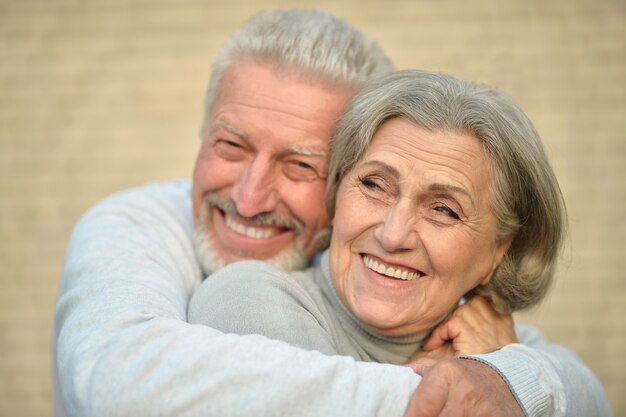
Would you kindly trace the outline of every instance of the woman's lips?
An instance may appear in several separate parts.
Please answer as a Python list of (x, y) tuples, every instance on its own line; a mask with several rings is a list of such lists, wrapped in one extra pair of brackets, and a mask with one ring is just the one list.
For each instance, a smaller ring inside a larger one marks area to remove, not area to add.
[(408, 281), (414, 280), (424, 275), (424, 274), (419, 271), (409, 268), (405, 268), (395, 265), (394, 266), (386, 264), (379, 259), (375, 259), (367, 255), (363, 254), (362, 257), (366, 267), (380, 274), (390, 278), (398, 279)]

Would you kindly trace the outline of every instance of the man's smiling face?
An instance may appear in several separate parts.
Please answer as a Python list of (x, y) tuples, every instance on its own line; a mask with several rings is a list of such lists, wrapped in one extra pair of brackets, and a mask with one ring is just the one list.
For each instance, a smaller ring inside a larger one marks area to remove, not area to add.
[(329, 218), (323, 203), (326, 179), (329, 142), (335, 123), (354, 91), (326, 85), (271, 66), (245, 60), (236, 62), (225, 72), (208, 121), (194, 171), (192, 197), (199, 257), (207, 273), (231, 262), (244, 259), (266, 260), (283, 269), (301, 269), (307, 265), (310, 258), (328, 243)]

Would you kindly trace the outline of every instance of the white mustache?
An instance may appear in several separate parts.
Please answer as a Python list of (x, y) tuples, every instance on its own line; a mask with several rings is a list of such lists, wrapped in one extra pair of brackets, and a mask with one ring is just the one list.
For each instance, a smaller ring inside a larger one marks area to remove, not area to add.
[(221, 197), (214, 194), (208, 194), (205, 199), (205, 207), (210, 212), (215, 207), (228, 214), (243, 220), (251, 221), (261, 226), (267, 226), (280, 227), (294, 230), (298, 234), (303, 233), (305, 228), (303, 222), (293, 217), (286, 217), (273, 212), (260, 213), (251, 217), (242, 216), (237, 210), (235, 202), (230, 199)]

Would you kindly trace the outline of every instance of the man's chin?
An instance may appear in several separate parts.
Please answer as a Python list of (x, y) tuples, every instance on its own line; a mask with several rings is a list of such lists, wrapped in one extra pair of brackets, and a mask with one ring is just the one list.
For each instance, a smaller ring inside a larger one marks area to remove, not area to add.
[(203, 230), (197, 228), (194, 237), (194, 247), (197, 259), (205, 275), (209, 275), (227, 264), (225, 260), (215, 254), (213, 238), (209, 238)]
[(264, 261), (280, 269), (287, 271), (300, 270), (306, 268), (309, 262), (308, 257), (304, 251), (291, 247), (278, 253), (272, 257), (260, 259), (252, 254), (237, 253), (230, 256), (220, 255), (213, 237), (209, 235), (203, 230), (197, 228), (195, 234), (194, 245), (197, 258), (205, 274), (208, 275), (228, 264), (239, 261), (255, 259)]
[(292, 271), (305, 269), (308, 266), (309, 260), (305, 253), (301, 251), (292, 248), (282, 252), (275, 256), (265, 261), (279, 269), (286, 271)]

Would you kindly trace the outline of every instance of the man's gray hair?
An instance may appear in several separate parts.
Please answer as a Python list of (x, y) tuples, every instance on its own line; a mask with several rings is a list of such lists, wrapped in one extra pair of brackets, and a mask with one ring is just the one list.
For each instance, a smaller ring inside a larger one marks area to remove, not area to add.
[(333, 216), (338, 186), (344, 176), (364, 154), (381, 124), (391, 118), (403, 118), (433, 132), (451, 132), (470, 135), (480, 139), (490, 163), (491, 180), (491, 206), (497, 218), (497, 237), (499, 242), (513, 236), (511, 245), (489, 283), (475, 291), (492, 299), (500, 311), (514, 311), (534, 305), (544, 297), (551, 283), (566, 227), (565, 207), (559, 186), (537, 133), (530, 121), (518, 105), (508, 96), (490, 87), (466, 82), (445, 74), (411, 70), (404, 70), (385, 76), (368, 84), (356, 94), (338, 125), (336, 133), (332, 141), (326, 202), (329, 212)]
[(209, 114), (223, 75), (231, 64), (240, 59), (250, 59), (263, 63), (269, 63), (279, 68), (298, 71), (304, 75), (321, 82), (355, 89), (371, 78), (392, 71), (394, 66), (377, 44), (369, 40), (359, 31), (346, 22), (323, 11), (294, 9), (278, 9), (256, 13), (227, 40), (214, 59), (211, 77), (205, 99), (205, 110), (204, 125)]

